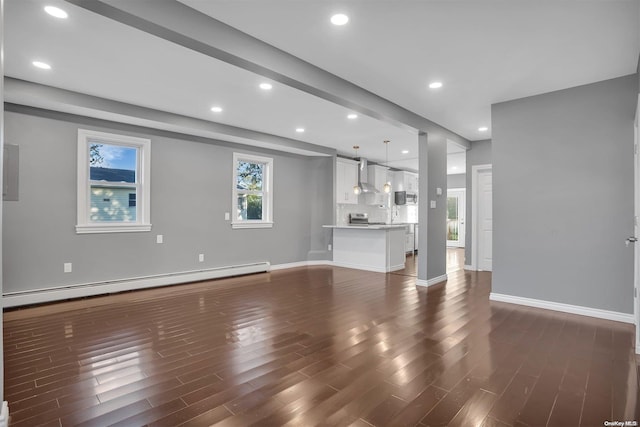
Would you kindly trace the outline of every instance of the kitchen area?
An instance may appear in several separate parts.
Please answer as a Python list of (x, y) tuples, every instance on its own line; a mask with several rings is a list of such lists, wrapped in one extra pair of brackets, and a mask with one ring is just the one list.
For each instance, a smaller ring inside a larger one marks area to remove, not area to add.
[(418, 233), (418, 174), (408, 171), (391, 169), (382, 165), (370, 163), (365, 159), (359, 158), (354, 159), (338, 157), (336, 161), (336, 224), (324, 226), (333, 229), (333, 260), (335, 265), (372, 271), (387, 272), (404, 269), (406, 256), (412, 256), (419, 250)]

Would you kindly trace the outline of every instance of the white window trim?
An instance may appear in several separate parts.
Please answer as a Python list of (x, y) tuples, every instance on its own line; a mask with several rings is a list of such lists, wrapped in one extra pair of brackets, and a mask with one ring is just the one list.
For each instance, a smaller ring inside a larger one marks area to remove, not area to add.
[[(264, 228), (273, 228), (273, 158), (240, 153), (233, 153), (232, 201), (232, 222), (231, 224), (233, 229)], [(263, 220), (237, 220), (237, 213), (237, 165), (239, 161), (246, 161), (256, 163), (262, 163), (266, 165), (263, 181)]]
[[(82, 129), (78, 129), (77, 190), (77, 217), (76, 234), (127, 232), (147, 232), (151, 230), (150, 215), (150, 140), (141, 138)], [(138, 175), (137, 177), (140, 181), (139, 192), (136, 196), (136, 204), (139, 208), (136, 222), (119, 223), (91, 222), (89, 218), (90, 184), (89, 180), (90, 176), (89, 153), (89, 142), (100, 142), (111, 145), (119, 145), (138, 148), (139, 152), (137, 168)]]

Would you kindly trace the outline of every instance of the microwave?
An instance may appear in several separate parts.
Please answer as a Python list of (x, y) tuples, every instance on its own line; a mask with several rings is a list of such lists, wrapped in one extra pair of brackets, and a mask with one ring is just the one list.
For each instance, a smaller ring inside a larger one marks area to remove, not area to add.
[(408, 193), (405, 191), (396, 191), (394, 194), (395, 204), (397, 205), (416, 204), (417, 202), (417, 194), (415, 193)]

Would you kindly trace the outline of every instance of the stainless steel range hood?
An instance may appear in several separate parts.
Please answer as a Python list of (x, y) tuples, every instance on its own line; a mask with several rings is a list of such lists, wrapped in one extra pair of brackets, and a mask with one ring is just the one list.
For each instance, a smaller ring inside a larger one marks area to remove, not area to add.
[(358, 176), (358, 184), (362, 190), (363, 193), (379, 193), (379, 191), (372, 185), (368, 183), (368, 163), (367, 159), (361, 158), (359, 159)]

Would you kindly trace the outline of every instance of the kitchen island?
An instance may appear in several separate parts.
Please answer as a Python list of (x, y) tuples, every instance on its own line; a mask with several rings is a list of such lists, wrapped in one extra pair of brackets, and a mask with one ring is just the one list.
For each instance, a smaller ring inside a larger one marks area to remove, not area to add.
[(326, 225), (322, 227), (333, 229), (333, 264), (338, 266), (385, 273), (405, 268), (405, 225), (396, 224), (376, 225), (355, 226), (351, 225)]

